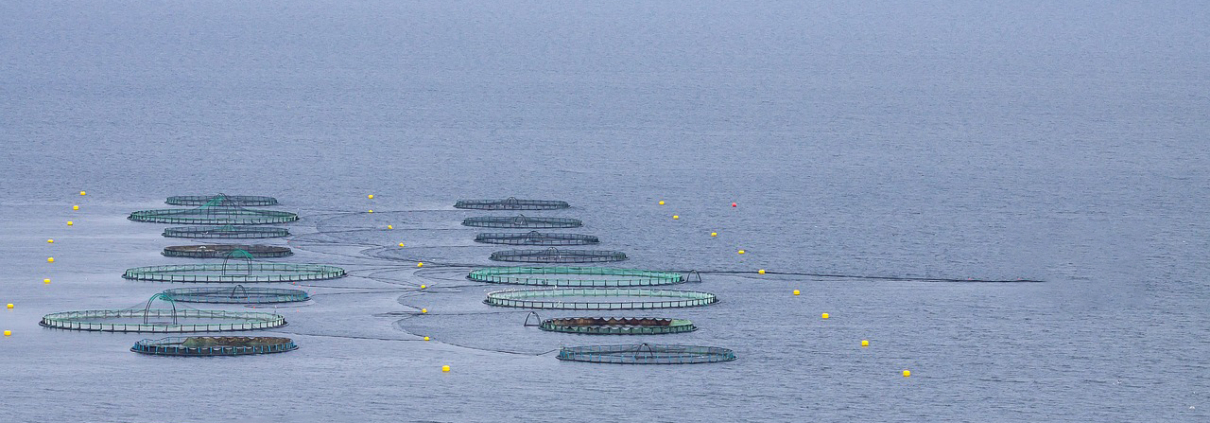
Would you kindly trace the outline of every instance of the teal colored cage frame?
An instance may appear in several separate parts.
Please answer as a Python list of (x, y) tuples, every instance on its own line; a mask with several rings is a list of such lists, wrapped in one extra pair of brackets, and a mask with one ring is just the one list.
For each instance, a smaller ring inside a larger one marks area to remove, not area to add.
[(234, 255), (242, 255), (241, 252), (252, 258), (279, 258), (293, 255), (293, 251), (287, 247), (260, 245), (228, 244), (209, 244), (205, 245), (186, 245), (165, 247), (161, 254), (168, 257), (203, 258), (224, 258)]
[(719, 347), (682, 345), (660, 345), (643, 343), (643, 344), (581, 346), (573, 347), (563, 347), (557, 356), (558, 360), (583, 362), (617, 364), (693, 364), (726, 362), (735, 360), (736, 356), (733, 350)]
[(169, 356), (191, 356), (195, 357), (252, 355), (278, 353), (292, 351), (299, 347), (289, 338), (275, 337), (169, 337), (160, 339), (144, 339), (135, 343), (131, 351), (142, 354)]
[(541, 330), (554, 332), (593, 335), (652, 335), (686, 333), (698, 330), (691, 320), (651, 317), (563, 317), (543, 320), (539, 326)]
[(518, 199), (511, 197), (503, 200), (463, 200), (457, 201), (454, 207), (461, 209), (492, 210), (544, 210), (565, 209), (571, 207), (566, 201), (536, 200), (532, 200)]
[[(579, 287), (612, 288), (655, 286), (678, 284), (687, 281), (687, 276), (677, 272), (672, 272), (596, 267), (489, 267), (474, 270), (468, 274), (468, 279), (480, 282), (502, 284), (556, 287)], [(595, 276), (603, 278), (593, 278), (588, 276)]]
[(464, 219), (461, 225), (473, 227), (528, 229), (574, 228), (582, 226), (582, 221), (570, 218), (536, 217), (528, 217), (523, 215), (519, 215), (515, 217), (499, 217), (493, 216), (473, 217)]
[(216, 199), (211, 202), (196, 208), (184, 209), (160, 209), (144, 210), (133, 212), (128, 216), (129, 220), (141, 222), (173, 224), (230, 225), (254, 225), (287, 223), (299, 220), (299, 216), (295, 213), (272, 210), (246, 209), (239, 206), (228, 206), (216, 205), (220, 199)]
[(180, 206), (199, 206), (211, 203), (217, 201), (216, 205), (227, 206), (274, 206), (278, 205), (278, 201), (275, 197), (260, 196), (234, 195), (216, 194), (218, 195), (184, 196), (172, 196), (167, 198), (166, 204)]
[(576, 263), (593, 263), (614, 262), (627, 260), (627, 255), (623, 252), (607, 250), (573, 250), (552, 247), (545, 249), (505, 250), (492, 253), (489, 258), (494, 261), (561, 264)]
[(263, 283), (313, 281), (333, 279), (342, 277), (346, 275), (345, 269), (335, 266), (312, 264), (278, 263), (208, 263), (202, 264), (168, 265), (140, 267), (128, 269), (123, 273), (123, 278), (131, 280), (159, 282), (215, 283)]
[[(580, 310), (628, 310), (682, 308), (704, 306), (716, 303), (718, 299), (714, 294), (706, 292), (628, 288), (556, 288), (557, 289), (511, 290), (489, 292), (484, 303), (492, 306), (537, 309)], [(547, 299), (567, 297), (611, 297), (670, 298), (662, 301), (608, 301), (604, 302), (586, 301), (547, 301)]]
[(184, 288), (170, 289), (161, 292), (178, 302), (195, 303), (236, 304), (271, 304), (309, 301), (310, 296), (306, 291), (294, 289), (247, 287), (237, 285), (233, 287)]
[[(285, 318), (279, 314), (262, 312), (240, 312), (211, 310), (178, 309), (175, 302), (171, 297), (161, 294), (155, 294), (141, 307), (123, 309), (70, 311), (47, 314), (40, 321), (41, 326), (60, 329), (88, 331), (119, 332), (164, 333), (239, 331), (266, 329), (280, 327), (287, 324)], [(172, 306), (168, 309), (152, 309), (152, 305), (158, 299)], [(208, 321), (218, 321), (221, 323), (205, 323)], [(133, 323), (124, 320), (136, 320)]]
[(162, 236), (172, 238), (209, 239), (259, 239), (288, 237), (290, 233), (287, 228), (276, 227), (242, 226), (224, 225), (222, 226), (196, 226), (172, 227), (164, 229)]
[(476, 236), (475, 242), (490, 244), (544, 246), (569, 246), (599, 244), (599, 238), (593, 235), (560, 233), (543, 233), (536, 231), (531, 231), (527, 233), (481, 233)]

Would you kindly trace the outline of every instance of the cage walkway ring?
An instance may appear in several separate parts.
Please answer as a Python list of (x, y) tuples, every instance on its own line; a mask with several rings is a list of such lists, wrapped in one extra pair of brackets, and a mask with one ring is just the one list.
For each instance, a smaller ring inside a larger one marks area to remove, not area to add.
[(488, 283), (556, 287), (576, 287), (615, 288), (670, 285), (686, 282), (686, 276), (680, 273), (631, 269), (596, 267), (488, 267), (474, 270), (468, 274), (467, 278), (475, 281)]
[(491, 244), (543, 246), (567, 246), (597, 244), (599, 240), (596, 236), (580, 234), (552, 233), (543, 233), (536, 231), (531, 231), (527, 233), (481, 233), (476, 236), (475, 242)]
[(524, 215), (519, 215), (515, 217), (498, 217), (494, 216), (474, 217), (464, 219), (461, 225), (473, 227), (529, 229), (573, 228), (582, 226), (582, 221), (577, 219), (565, 218), (543, 217), (528, 217)]
[(204, 264), (168, 265), (140, 267), (128, 269), (123, 273), (123, 278), (132, 280), (164, 282), (237, 283), (315, 281), (339, 278), (346, 275), (345, 270), (335, 266), (312, 264), (278, 263), (208, 263)]
[(196, 196), (172, 196), (167, 198), (166, 203), (170, 205), (185, 206), (199, 206), (204, 205), (218, 199), (219, 205), (228, 206), (273, 206), (278, 205), (278, 201), (273, 197), (261, 196), (231, 195), (220, 194), (216, 195)]
[(557, 356), (558, 360), (599, 363), (620, 364), (690, 364), (727, 362), (737, 359), (733, 351), (726, 348), (703, 346), (677, 345), (661, 345), (642, 343), (644, 344), (612, 345), (600, 345), (569, 347), (563, 347)]
[[(215, 310), (178, 309), (173, 299), (161, 293), (154, 295), (141, 307), (122, 309), (81, 310), (52, 313), (43, 316), (40, 322), (41, 326), (52, 328), (87, 331), (173, 333), (235, 331), (255, 330), (281, 327), (287, 323), (284, 317), (278, 314), (262, 312), (239, 312)], [(158, 299), (171, 305), (171, 309), (154, 309), (150, 306)]]
[(244, 336), (226, 337), (200, 336), (196, 337), (171, 337), (159, 339), (144, 339), (135, 343), (131, 350), (140, 354), (172, 356), (231, 356), (265, 354), (286, 352), (295, 350), (299, 347), (289, 338), (277, 337), (248, 337)]
[(505, 250), (492, 253), (489, 258), (494, 261), (537, 263), (594, 263), (623, 261), (627, 259), (626, 254), (618, 251), (604, 250), (568, 250), (551, 247), (546, 249), (526, 250)]
[(310, 297), (306, 291), (294, 289), (247, 287), (237, 285), (232, 287), (183, 288), (169, 289), (161, 292), (176, 301), (190, 303), (245, 304), (271, 304), (309, 301)]
[[(539, 309), (582, 310), (624, 310), (678, 308), (704, 306), (712, 304), (718, 301), (714, 294), (706, 292), (625, 288), (557, 288), (558, 289), (510, 290), (489, 292), (483, 303), (494, 306)], [(636, 297), (669, 298), (663, 301), (610, 301), (602, 302), (580, 301), (543, 301), (546, 299), (568, 297)]]
[(286, 228), (276, 227), (241, 226), (225, 225), (223, 226), (197, 226), (171, 227), (164, 229), (162, 236), (173, 238), (209, 239), (255, 239), (287, 237), (291, 234)]
[(650, 335), (683, 333), (695, 331), (697, 328), (690, 320), (652, 317), (564, 317), (544, 320), (539, 326), (542, 330), (555, 332), (598, 335)]
[(461, 200), (457, 201), (454, 207), (461, 209), (494, 210), (544, 210), (565, 209), (570, 207), (569, 203), (562, 201), (538, 200), (532, 200), (518, 199), (511, 197), (504, 200)]
[(165, 247), (161, 254), (168, 257), (207, 258), (224, 258), (238, 251), (242, 251), (254, 258), (277, 258), (289, 256), (293, 254), (292, 250), (287, 247), (260, 245), (228, 244), (208, 244), (206, 245), (185, 245)]

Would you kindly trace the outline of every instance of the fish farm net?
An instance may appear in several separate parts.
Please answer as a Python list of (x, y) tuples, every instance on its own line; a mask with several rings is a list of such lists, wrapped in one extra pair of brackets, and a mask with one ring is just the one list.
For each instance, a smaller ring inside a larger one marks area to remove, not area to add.
[(205, 258), (224, 258), (234, 255), (243, 255), (237, 252), (242, 252), (253, 258), (278, 258), (293, 255), (292, 249), (286, 247), (259, 245), (221, 244), (197, 245), (171, 246), (164, 248), (162, 255), (170, 257)]
[(501, 228), (532, 229), (569, 228), (573, 228), (582, 226), (582, 222), (576, 219), (566, 218), (536, 217), (529, 217), (522, 215), (514, 217), (473, 217), (465, 219), (462, 224), (465, 226), (478, 227)]
[(494, 210), (544, 210), (565, 209), (570, 207), (569, 203), (562, 201), (536, 200), (528, 200), (518, 199), (510, 197), (504, 200), (461, 200), (457, 202), (454, 207), (461, 209)]
[[(714, 294), (705, 292), (666, 290), (632, 289), (560, 289), (514, 290), (497, 291), (488, 293), (484, 303), (494, 306), (539, 309), (584, 310), (622, 310), (645, 309), (682, 308), (710, 305), (718, 301)], [(660, 298), (664, 300), (614, 301), (591, 301), (587, 299), (601, 297), (619, 299), (628, 297), (649, 298)]]
[(480, 243), (514, 245), (555, 246), (567, 246), (596, 244), (600, 242), (596, 236), (579, 234), (549, 233), (541, 233), (537, 231), (531, 231), (527, 233), (481, 233), (476, 236), (475, 241)]
[(469, 279), (480, 282), (504, 284), (558, 287), (583, 287), (606, 288), (656, 286), (677, 284), (688, 281), (686, 276), (680, 273), (629, 269), (622, 269), (598, 267), (488, 267), (474, 270), (467, 275)]
[(345, 270), (335, 266), (311, 264), (277, 263), (208, 263), (206, 264), (170, 265), (139, 267), (126, 270), (122, 277), (131, 280), (165, 282), (237, 283), (314, 281), (339, 278), (346, 275)]
[(144, 339), (135, 343), (131, 351), (143, 354), (173, 356), (230, 356), (264, 354), (285, 352), (294, 350), (299, 347), (289, 338), (275, 337), (205, 337), (171, 337), (153, 340), (149, 339)]
[(232, 195), (217, 194), (219, 195), (195, 196), (176, 196), (168, 197), (166, 203), (170, 205), (185, 206), (199, 206), (208, 204), (217, 200), (216, 205), (227, 206), (274, 206), (279, 203), (274, 197), (258, 196)]
[(598, 250), (562, 250), (552, 247), (547, 249), (537, 250), (508, 250), (491, 253), (490, 259), (496, 261), (539, 263), (593, 263), (622, 261), (627, 259), (626, 254), (618, 251)]
[[(169, 296), (161, 293), (152, 296), (147, 302), (136, 307), (121, 309), (71, 311), (46, 314), (39, 323), (44, 327), (74, 330), (117, 332), (137, 332), (170, 333), (231, 331), (255, 330), (280, 327), (286, 324), (284, 317), (275, 313), (255, 312), (239, 312), (216, 310), (199, 310), (177, 307), (176, 302)], [(156, 299), (168, 304), (171, 308), (151, 308)]]
[(287, 237), (291, 234), (286, 228), (274, 227), (247, 227), (226, 225), (224, 226), (197, 226), (175, 227), (166, 228), (163, 232), (163, 237), (201, 239), (255, 239)]
[(238, 285), (234, 287), (196, 288), (183, 288), (166, 290), (161, 293), (170, 297), (175, 301), (191, 303), (247, 304), (268, 304), (298, 302), (310, 300), (309, 294), (305, 291), (294, 289), (264, 288), (249, 288)]
[(582, 346), (574, 347), (563, 347), (557, 356), (558, 360), (600, 363), (621, 364), (691, 364), (725, 362), (736, 360), (733, 350), (717, 347), (678, 345), (655, 345), (643, 343), (643, 344)]
[(539, 328), (546, 331), (581, 334), (606, 335), (646, 335), (669, 334), (692, 332), (698, 328), (689, 320), (678, 319), (643, 317), (568, 317), (548, 319), (541, 322)]
[(183, 224), (234, 225), (252, 225), (286, 223), (299, 220), (298, 214), (289, 212), (269, 210), (246, 209), (237, 207), (214, 206), (206, 205), (197, 208), (187, 209), (158, 209), (137, 211), (130, 214), (128, 219), (133, 221), (154, 223)]

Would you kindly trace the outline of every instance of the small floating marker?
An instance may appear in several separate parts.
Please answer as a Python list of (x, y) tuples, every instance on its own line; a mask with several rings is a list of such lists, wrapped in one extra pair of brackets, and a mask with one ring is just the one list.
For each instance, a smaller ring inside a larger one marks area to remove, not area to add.
[(425, 341), (430, 341), (430, 337), (426, 336), (422, 339)]
[(401, 242), (401, 243), (398, 244), (399, 247), (404, 247), (405, 245), (405, 244)]
[(7, 305), (7, 309), (12, 309), (14, 308), (14, 304), (10, 303), (8, 304)]
[(388, 225), (387, 228), (389, 229), (393, 229), (393, 225)]
[(800, 295), (800, 291), (796, 289), (796, 290), (793, 291), (793, 295), (797, 296)]
[(679, 215), (673, 215), (673, 219), (676, 220), (680, 219), (679, 218)]
[(822, 319), (829, 319), (830, 316), (829, 313), (822, 313), (821, 316)]
[(665, 201), (661, 200), (657, 203), (660, 205), (665, 205)]
[(869, 341), (867, 340), (863, 340), (861, 341), (861, 345), (864, 349), (865, 348), (869, 346)]
[(79, 206), (77, 205), (73, 205), (73, 210), (79, 210)]
[(84, 191), (80, 191), (79, 195), (81, 196), (85, 196), (86, 194), (86, 192)]
[(11, 330), (5, 330), (4, 332), (4, 336), (11, 336), (12, 333)]
[(423, 314), (427, 314), (427, 308), (422, 308), (421, 313)]
[(734, 208), (735, 207), (737, 207), (737, 203), (735, 202), (733, 202), (731, 206)]
[(54, 258), (52, 257), (48, 257), (47, 261), (48, 263), (52, 263), (54, 262)]
[(420, 284), (420, 289), (426, 289), (427, 287), (427, 285), (422, 284), (421, 286)]
[(738, 251), (738, 254), (745, 254), (745, 250), (742, 250), (742, 249)]
[(717, 237), (717, 232), (713, 232), (709, 235), (712, 237)]
[(67, 226), (73, 226), (74, 224), (74, 222), (72, 221), (67, 221)]
[(50, 284), (51, 282), (52, 281), (48, 278), (47, 278), (43, 280), (44, 284)]
[(446, 365), (442, 366), (442, 372), (447, 372), (447, 374), (450, 370), (450, 366)]
[(910, 370), (906, 370), (905, 368), (902, 373), (903, 377), (907, 378), (911, 376), (911, 374)]
[(368, 195), (367, 196), (368, 199), (373, 199), (374, 197), (374, 195), (372, 194), (370, 194)]
[(369, 212), (367, 213), (373, 213), (373, 210), (371, 209), (367, 211)]
[(54, 240), (53, 239), (49, 239), (48, 238), (47, 243), (54, 243)]
[(761, 270), (758, 270), (758, 274), (761, 274), (762, 275), (766, 273), (767, 272), (763, 269), (759, 269)]
[(423, 267), (423, 263), (422, 262), (418, 262), (417, 265), (417, 267)]

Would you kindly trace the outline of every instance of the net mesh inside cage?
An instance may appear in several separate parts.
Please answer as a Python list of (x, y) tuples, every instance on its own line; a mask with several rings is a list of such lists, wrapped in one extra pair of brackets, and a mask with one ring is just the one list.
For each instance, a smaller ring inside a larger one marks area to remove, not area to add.
[(541, 330), (566, 333), (601, 335), (646, 335), (669, 334), (691, 332), (697, 329), (691, 321), (683, 319), (657, 318), (651, 317), (565, 317), (543, 320), (539, 326)]
[(566, 218), (540, 217), (528, 217), (523, 215), (519, 215), (515, 217), (497, 217), (491, 216), (466, 218), (462, 223), (464, 226), (498, 228), (531, 229), (573, 228), (582, 226), (582, 222), (576, 219)]
[(204, 264), (167, 265), (142, 267), (127, 269), (122, 276), (126, 279), (144, 281), (167, 282), (237, 283), (268, 282), (291, 282), (333, 279), (345, 276), (345, 270), (334, 266), (311, 264), (278, 263), (206, 263)]
[(167, 198), (166, 203), (170, 205), (185, 206), (199, 206), (218, 201), (217, 205), (226, 206), (274, 206), (279, 203), (274, 197), (237, 195), (232, 195), (219, 194), (215, 195), (187, 196), (173, 196)]
[(191, 226), (166, 228), (163, 232), (163, 237), (201, 239), (257, 239), (286, 237), (290, 235), (289, 231), (285, 228), (275, 227), (256, 227), (225, 225), (223, 226)]
[(455, 208), (464, 209), (491, 210), (544, 210), (565, 209), (570, 207), (569, 203), (562, 201), (538, 200), (532, 200), (518, 199), (512, 197), (502, 200), (461, 200), (456, 202)]
[(623, 261), (627, 259), (626, 254), (618, 251), (600, 250), (568, 250), (551, 247), (547, 249), (521, 250), (508, 250), (491, 253), (490, 259), (496, 261), (539, 263), (590, 263)]
[(277, 337), (225, 337), (199, 336), (197, 337), (171, 337), (159, 339), (144, 339), (135, 343), (131, 351), (143, 354), (154, 355), (179, 356), (230, 356), (264, 354), (285, 352), (294, 350), (299, 347), (289, 338)]
[(310, 297), (306, 291), (291, 289), (248, 287), (238, 285), (234, 287), (183, 288), (166, 290), (161, 293), (170, 297), (175, 301), (193, 303), (244, 304), (270, 304), (308, 301)]
[(475, 241), (480, 243), (514, 245), (553, 246), (567, 246), (597, 244), (599, 240), (596, 236), (580, 234), (556, 233), (544, 233), (536, 231), (531, 231), (526, 233), (481, 233), (476, 236)]
[(163, 256), (174, 257), (203, 258), (223, 258), (234, 255), (242, 255), (241, 252), (253, 258), (278, 258), (293, 255), (292, 249), (285, 247), (258, 245), (226, 244), (212, 244), (210, 245), (194, 245), (172, 246), (166, 247), (162, 252)]
[[(680, 308), (710, 305), (718, 301), (714, 294), (705, 292), (627, 288), (559, 288), (557, 289), (510, 290), (489, 292), (484, 303), (492, 306), (541, 309), (580, 310), (624, 310), (647, 309)], [(587, 298), (602, 297), (615, 300), (594, 301)], [(627, 297), (637, 297), (643, 300), (617, 301)]]
[(219, 204), (224, 197), (217, 197), (207, 203), (195, 208), (181, 209), (158, 209), (137, 211), (130, 214), (128, 220), (153, 223), (186, 224), (233, 225), (253, 225), (283, 223), (293, 222), (299, 219), (297, 214), (283, 211), (248, 209), (238, 206), (231, 206)]
[(596, 267), (489, 267), (474, 270), (468, 274), (468, 278), (475, 281), (490, 283), (558, 287), (591, 287), (604, 288), (652, 286), (678, 284), (687, 281), (687, 277), (680, 273), (643, 270)]
[[(170, 297), (161, 293), (154, 295), (144, 304), (126, 309), (109, 309), (70, 311), (47, 314), (40, 320), (40, 325), (51, 328), (88, 331), (174, 333), (199, 332), (240, 331), (274, 328), (286, 325), (286, 321), (283, 316), (274, 313), (258, 312), (242, 312), (218, 310), (200, 310), (178, 307), (175, 301)], [(157, 299), (170, 306), (170, 308), (151, 308)]]
[(725, 348), (705, 346), (673, 345), (659, 345), (643, 343), (639, 344), (563, 347), (557, 356), (558, 360), (618, 364), (685, 364), (712, 363), (732, 361), (736, 359), (734, 352)]

